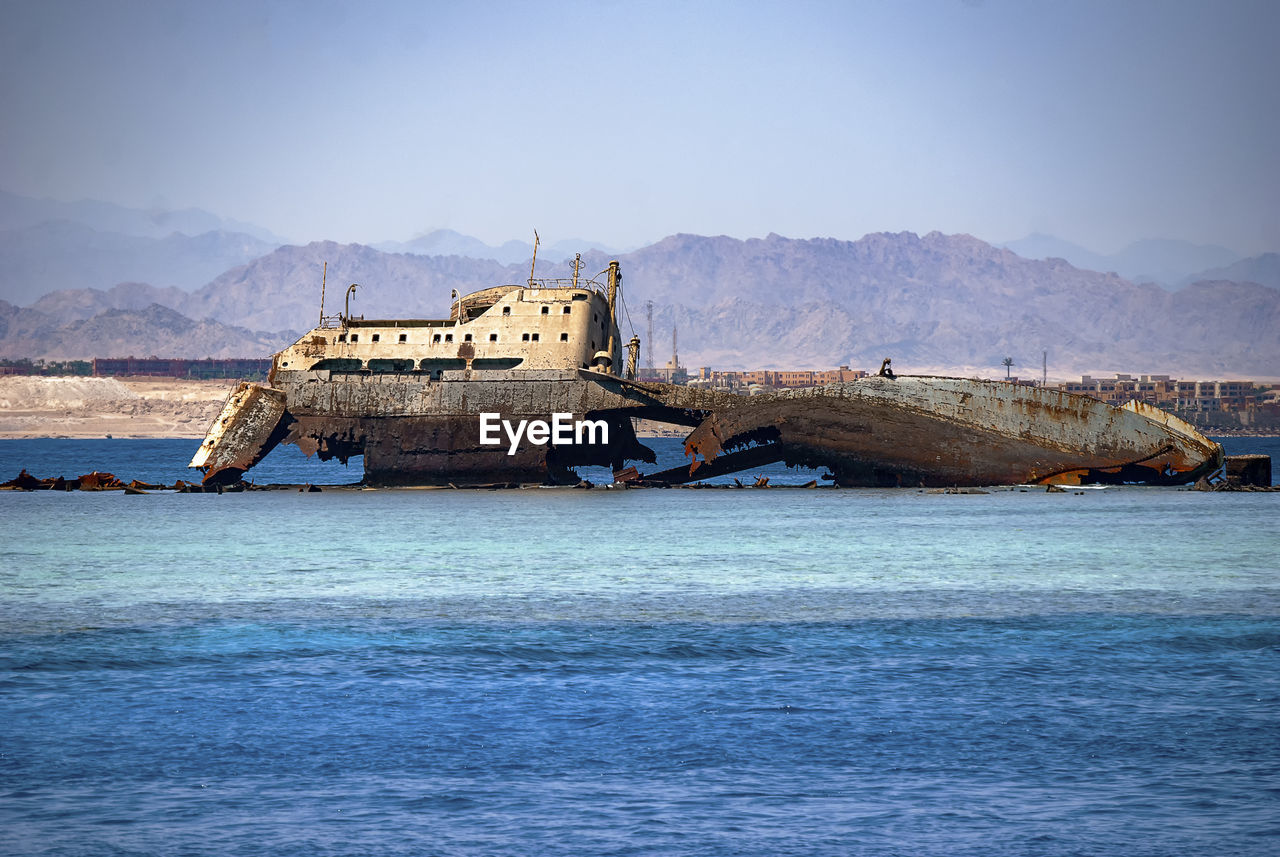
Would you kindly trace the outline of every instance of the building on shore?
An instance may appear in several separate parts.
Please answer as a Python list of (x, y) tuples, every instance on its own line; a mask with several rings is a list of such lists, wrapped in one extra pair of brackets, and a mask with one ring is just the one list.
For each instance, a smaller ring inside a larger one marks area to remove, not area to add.
[(1070, 382), (1059, 386), (1065, 391), (1087, 395), (1117, 405), (1130, 400), (1138, 400), (1170, 410), (1193, 411), (1238, 410), (1259, 404), (1271, 388), (1244, 380), (1179, 380), (1167, 375), (1146, 375), (1136, 376), (1119, 374), (1112, 378), (1106, 379), (1083, 375), (1079, 383)]
[(1113, 405), (1120, 405), (1127, 401), (1137, 400), (1174, 413), (1199, 427), (1222, 430), (1280, 428), (1280, 385), (1261, 384), (1245, 380), (1180, 380), (1167, 375), (1133, 375), (1118, 374), (1113, 378), (1098, 378), (1083, 376), (1079, 382), (1070, 382), (1059, 386), (1063, 391), (1091, 396)]
[(265, 379), (271, 368), (272, 358), (184, 359), (140, 358), (128, 357), (124, 358), (95, 358), (92, 362), (92, 375), (96, 377), (111, 376), (145, 376), (200, 379)]

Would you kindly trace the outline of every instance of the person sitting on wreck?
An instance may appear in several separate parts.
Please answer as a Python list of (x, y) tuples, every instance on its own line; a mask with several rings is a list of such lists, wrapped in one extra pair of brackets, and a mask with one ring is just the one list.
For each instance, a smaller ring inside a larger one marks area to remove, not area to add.
[(895, 375), (891, 367), (891, 359), (886, 357), (883, 361), (879, 372), (879, 376), (886, 377), (890, 379), (895, 379)]

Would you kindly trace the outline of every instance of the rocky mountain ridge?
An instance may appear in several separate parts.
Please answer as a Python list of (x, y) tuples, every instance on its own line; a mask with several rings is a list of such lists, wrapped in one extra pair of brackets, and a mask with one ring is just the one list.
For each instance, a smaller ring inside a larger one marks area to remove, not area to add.
[[(1024, 375), (1038, 375), (1042, 351), (1047, 351), (1051, 373), (1059, 378), (1089, 372), (1171, 373), (1186, 376), (1280, 378), (1280, 291), (1257, 283), (1202, 281), (1177, 292), (1075, 267), (1061, 259), (1031, 260), (966, 235), (874, 233), (856, 241), (770, 237), (759, 239), (675, 235), (620, 257), (624, 275), (623, 333), (646, 336), (644, 302), (653, 300), (657, 363), (669, 358), (672, 325), (679, 326), (682, 363), (722, 368), (876, 366), (887, 355), (903, 371), (961, 371), (1002, 376), (1001, 359), (1012, 356)], [(350, 308), (368, 317), (446, 316), (453, 288), (461, 292), (527, 279), (528, 266), (460, 257), (385, 253), (364, 245), (320, 242), (282, 247), (226, 272), (193, 293), (135, 285), (51, 295), (28, 309), (0, 305), (0, 351), (10, 356), (53, 357), (73, 356), (67, 350), (176, 356), (257, 356), (269, 353), (318, 320), (322, 272), (327, 261), (326, 313), (340, 311), (348, 283), (359, 283)], [(604, 269), (610, 257), (596, 251), (584, 253), (587, 274)], [(539, 263), (538, 276), (569, 276), (568, 265)], [(168, 308), (187, 321), (157, 312), (151, 302)], [(42, 318), (44, 334), (32, 336), (31, 327)]]

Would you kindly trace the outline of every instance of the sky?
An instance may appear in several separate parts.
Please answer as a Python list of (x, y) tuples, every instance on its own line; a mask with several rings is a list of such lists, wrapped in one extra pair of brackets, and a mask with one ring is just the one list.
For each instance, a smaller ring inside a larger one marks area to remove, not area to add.
[(98, 199), (138, 208), (198, 208), (265, 227), (292, 241), (380, 242), (448, 228), (488, 241), (589, 239), (627, 250), (673, 234), (856, 238), (879, 231), (967, 233), (995, 243), (1044, 232), (1106, 254), (1142, 238), (1180, 239), (1252, 254), (1280, 249), (1280, 2), (957, 0), (730, 2), (267, 2), (0, 0), (0, 190), (62, 200)]

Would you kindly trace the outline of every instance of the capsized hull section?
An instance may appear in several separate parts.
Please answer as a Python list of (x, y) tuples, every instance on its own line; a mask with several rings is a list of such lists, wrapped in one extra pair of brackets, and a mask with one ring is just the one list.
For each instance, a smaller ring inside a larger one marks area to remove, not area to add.
[(203, 483), (213, 485), (237, 482), (246, 471), (255, 465), (282, 440), (287, 432), (286, 396), (283, 391), (243, 381), (229, 396), (222, 411), (209, 428), (203, 441), (189, 465), (204, 471)]
[(713, 461), (724, 452), (760, 444), (777, 444), (786, 464), (829, 468), (837, 484), (855, 486), (930, 486), (1110, 481), (1183, 484), (1221, 465), (1222, 449), (1182, 421), (1150, 408), (1115, 408), (1092, 398), (1001, 382), (925, 377), (901, 376), (895, 379), (878, 377), (828, 386), (749, 397), (718, 408), (688, 436), (685, 449), (694, 461)]

